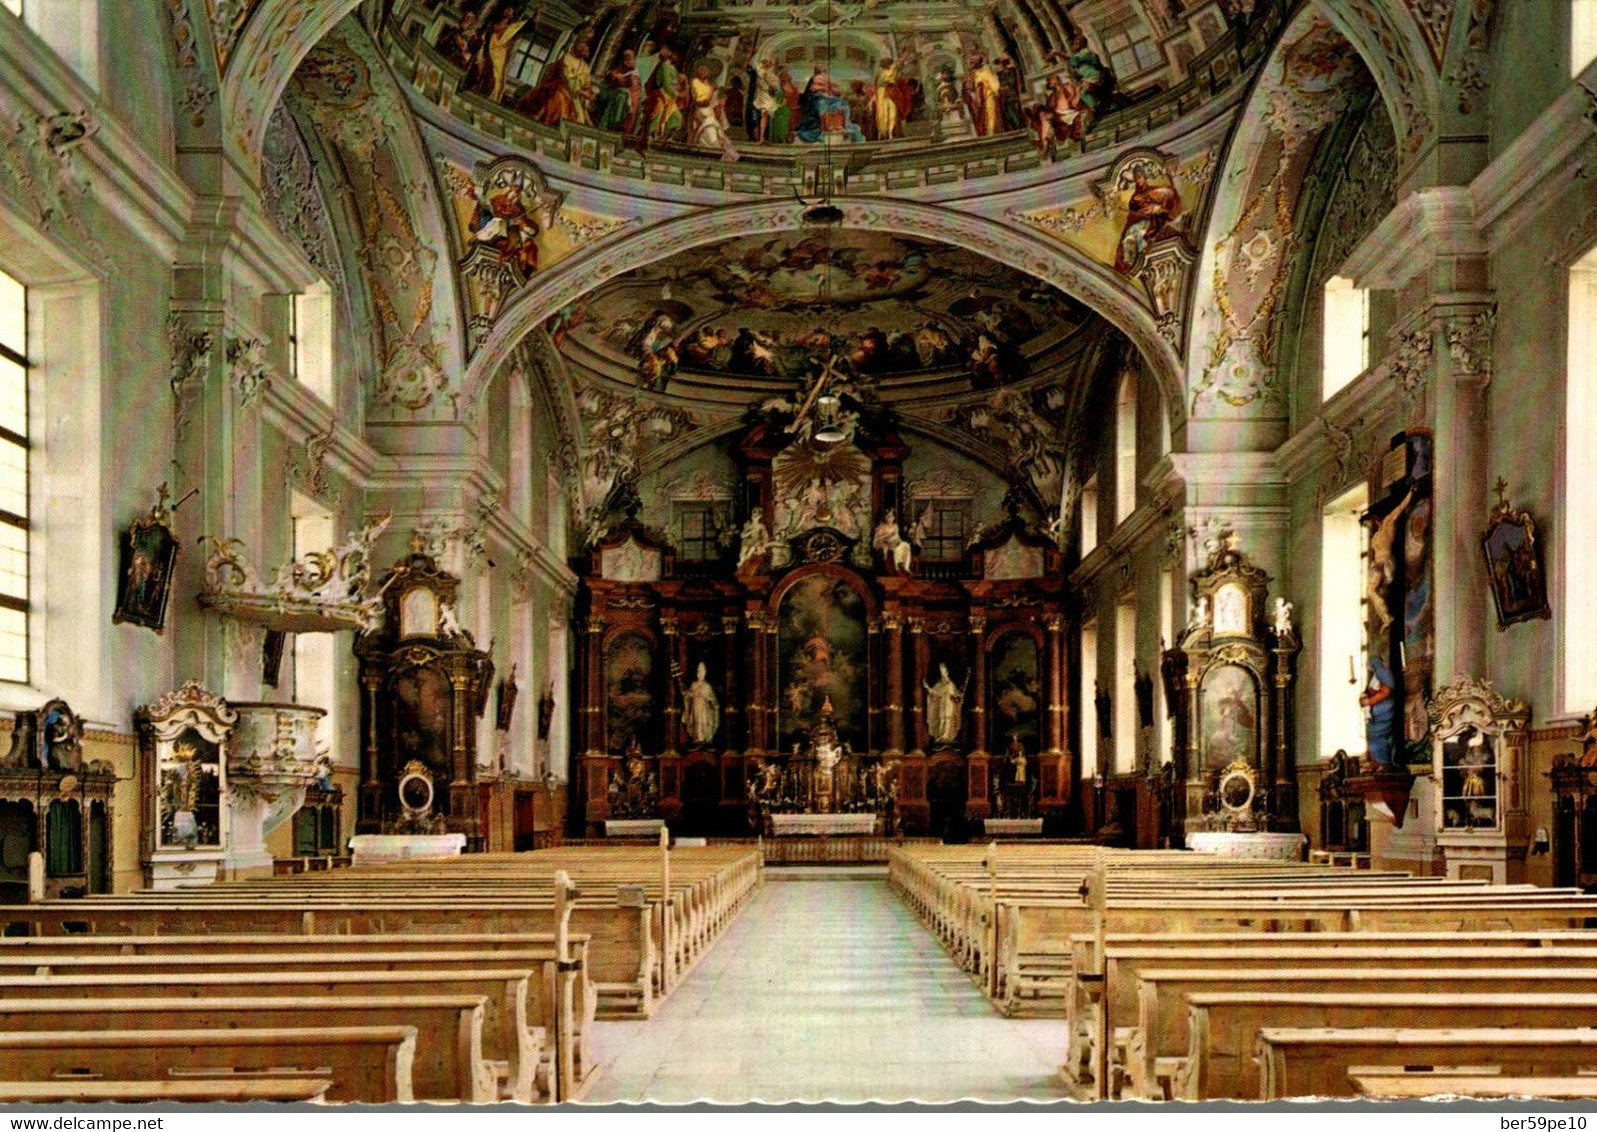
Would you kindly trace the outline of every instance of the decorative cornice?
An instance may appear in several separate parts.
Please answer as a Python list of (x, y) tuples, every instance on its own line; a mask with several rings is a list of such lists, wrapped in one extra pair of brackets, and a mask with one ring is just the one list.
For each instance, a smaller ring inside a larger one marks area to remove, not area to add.
[[(1276, 451), (1277, 468), (1282, 476), (1294, 483), (1327, 459), (1340, 457), (1339, 436), (1344, 432), (1349, 435), (1355, 448), (1367, 437), (1390, 435), (1386, 424), (1401, 408), (1401, 398), (1389, 376), (1389, 359), (1383, 358), (1323, 404), (1319, 414), (1306, 420)], [(1351, 455), (1343, 477), (1355, 470)]]
[(24, 34), (0, 34), (0, 102), (4, 117), (48, 117), (68, 107), (83, 110), (97, 125), (93, 136), (84, 139), (77, 150), (89, 187), (88, 196), (118, 220), (134, 239), (142, 241), (163, 257), (173, 258), (185, 234), (194, 198), (192, 192), (165, 160), (146, 150), (137, 136), (69, 66), (36, 36)]
[(1352, 251), (1338, 273), (1351, 277), (1359, 287), (1397, 290), (1445, 257), (1484, 256), (1488, 250), (1476, 223), (1474, 204), (1469, 189), (1457, 186), (1440, 186), (1419, 190), (1402, 199)]
[(1557, 200), (1573, 181), (1587, 174), (1585, 165), (1576, 158), (1597, 138), (1597, 120), (1591, 112), (1597, 102), (1597, 62), (1593, 63), (1471, 181), (1469, 188), (1475, 214), (1492, 247), (1500, 247), (1545, 208)]
[(393, 466), (394, 458), (380, 453), (356, 433), (349, 430), (336, 420), (333, 410), (297, 381), (272, 381), (261, 396), (262, 419), (291, 445), (303, 445), (317, 437), (327, 438), (322, 458), (327, 468), (360, 489), (369, 488), (380, 470)]

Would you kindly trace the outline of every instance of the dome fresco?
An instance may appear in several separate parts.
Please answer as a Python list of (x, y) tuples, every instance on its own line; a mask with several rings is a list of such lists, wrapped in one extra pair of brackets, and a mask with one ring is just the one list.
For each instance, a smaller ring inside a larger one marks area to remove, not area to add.
[[(640, 155), (663, 151), (699, 152), (729, 162), (838, 146), (913, 151), (998, 138), (1031, 139), (1048, 157), (1082, 142), (1100, 120), (1189, 85), (1189, 66), (1234, 32), (1221, 8), (1210, 3), (1186, 14), (1164, 0), (1107, 5), (1015, 0), (991, 6), (882, 0), (782, 4), (598, 0), (537, 5), (515, 0), (400, 0), (384, 26), (402, 70), (444, 107), (494, 131), (593, 131)], [(1217, 91), (1227, 76), (1204, 73), (1204, 87)]]
[(1098, 319), (1076, 301), (1014, 269), (961, 249), (881, 233), (802, 230), (778, 235), (739, 237), (678, 255), (613, 281), (550, 320), (551, 337), (573, 358), (589, 354), (634, 368), (643, 389), (663, 390), (678, 370), (741, 377), (803, 379), (821, 359), (838, 356), (856, 377), (871, 378), (914, 374), (942, 379), (933, 387), (951, 393), (998, 386), (1028, 376), (1028, 358)]

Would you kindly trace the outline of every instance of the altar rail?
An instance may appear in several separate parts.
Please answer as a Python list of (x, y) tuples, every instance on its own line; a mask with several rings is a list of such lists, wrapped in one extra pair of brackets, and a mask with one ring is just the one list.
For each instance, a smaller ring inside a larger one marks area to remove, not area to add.
[[(760, 845), (763, 849), (764, 863), (768, 865), (803, 864), (835, 864), (839, 865), (886, 864), (892, 848), (938, 846), (941, 839), (893, 836), (792, 836), (779, 838), (709, 838), (707, 846)], [(613, 846), (629, 844), (656, 844), (653, 840), (611, 839), (566, 841), (567, 846)]]

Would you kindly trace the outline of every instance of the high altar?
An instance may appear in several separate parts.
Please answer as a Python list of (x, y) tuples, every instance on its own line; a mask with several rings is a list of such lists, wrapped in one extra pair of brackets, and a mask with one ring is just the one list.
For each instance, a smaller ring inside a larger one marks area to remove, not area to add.
[(1061, 830), (1077, 776), (1067, 752), (1065, 616), (1061, 554), (1026, 515), (1037, 508), (1013, 491), (947, 553), (929, 555), (931, 503), (905, 489), (906, 444), (887, 415), (822, 397), (822, 428), (789, 411), (756, 414), (729, 443), (738, 489), (726, 505), (718, 551), (689, 558), (667, 532), (642, 521), (639, 495), (622, 484), (612, 521), (581, 564), (578, 702), (581, 808), (589, 835), (598, 836), (607, 818), (665, 817), (679, 833), (729, 835), (790, 830), (794, 814), (862, 815), (848, 820), (881, 833), (959, 835), (988, 816), (1039, 817)]

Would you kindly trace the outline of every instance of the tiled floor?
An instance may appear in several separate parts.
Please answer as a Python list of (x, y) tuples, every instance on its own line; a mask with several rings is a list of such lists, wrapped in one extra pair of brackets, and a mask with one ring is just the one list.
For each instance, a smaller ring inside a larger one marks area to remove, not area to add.
[(763, 890), (661, 1009), (647, 1022), (601, 1022), (594, 1037), (600, 1071), (586, 1099), (591, 1104), (649, 1100), (658, 1102), (923, 1101), (1053, 1099), (1069, 1095), (1055, 1074), (1063, 1053), (1063, 1023), (1054, 1020), (1008, 1020), (997, 1015), (966, 974), (957, 968), (881, 879), (782, 879), (780, 870), (770, 869)]

